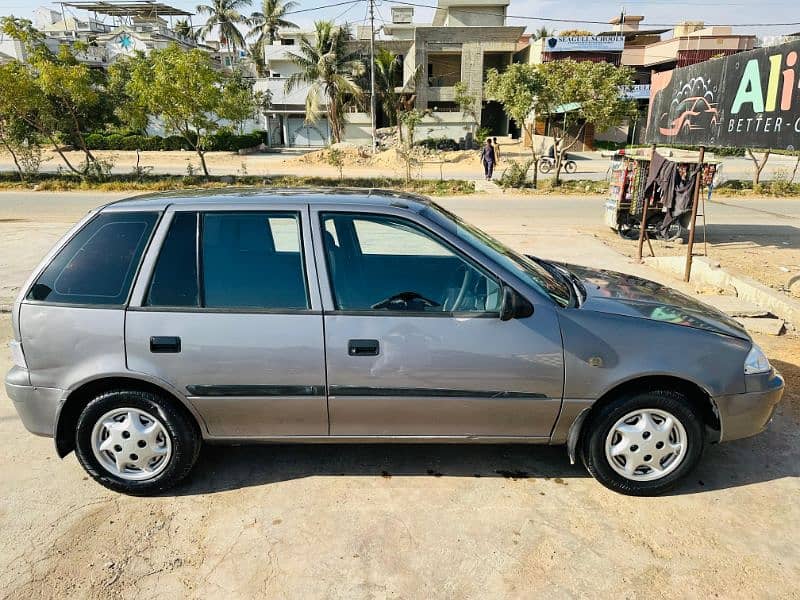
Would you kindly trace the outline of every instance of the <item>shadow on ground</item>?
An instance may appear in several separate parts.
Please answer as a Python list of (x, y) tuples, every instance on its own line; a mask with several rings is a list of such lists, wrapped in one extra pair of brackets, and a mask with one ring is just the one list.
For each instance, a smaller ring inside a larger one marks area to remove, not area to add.
[[(582, 465), (570, 465), (564, 447), (521, 445), (335, 444), (310, 445), (280, 444), (276, 445), (223, 446), (206, 445), (191, 479), (171, 493), (178, 495), (206, 494), (309, 477), (361, 476), (386, 478), (415, 476), (475, 478), (488, 477), (552, 479), (561, 484), (568, 479), (581, 479), (590, 477)], [(719, 445), (707, 445), (699, 466), (671, 495), (684, 495), (736, 487), (791, 477), (800, 477), (800, 455), (797, 424), (790, 406), (783, 404), (775, 420), (765, 433), (755, 437)]]
[[(747, 225), (743, 224), (729, 225), (709, 224), (706, 229), (707, 242), (719, 247), (743, 244), (753, 244), (764, 247), (773, 247), (779, 249), (800, 249), (800, 228), (787, 225)], [(701, 231), (699, 235), (699, 241), (703, 240)]]

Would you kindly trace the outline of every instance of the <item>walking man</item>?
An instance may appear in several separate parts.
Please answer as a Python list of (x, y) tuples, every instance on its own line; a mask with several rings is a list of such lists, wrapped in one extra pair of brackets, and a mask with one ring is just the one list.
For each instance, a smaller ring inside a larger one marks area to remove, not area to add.
[(496, 155), (494, 147), (490, 138), (487, 138), (484, 146), (481, 152), (481, 161), (484, 167), (485, 175), (485, 180), (492, 180), (493, 170), (496, 163)]

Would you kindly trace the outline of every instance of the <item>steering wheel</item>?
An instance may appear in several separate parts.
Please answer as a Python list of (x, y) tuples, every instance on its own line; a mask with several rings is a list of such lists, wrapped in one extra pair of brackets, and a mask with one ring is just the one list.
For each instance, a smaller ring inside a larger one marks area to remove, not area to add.
[(410, 303), (415, 301), (420, 303), (427, 307), (435, 308), (442, 305), (435, 301), (429, 299), (416, 292), (410, 291), (404, 291), (389, 297), (372, 305), (371, 309), (384, 309), (393, 308), (393, 305), (399, 305), (394, 309), (407, 310)]

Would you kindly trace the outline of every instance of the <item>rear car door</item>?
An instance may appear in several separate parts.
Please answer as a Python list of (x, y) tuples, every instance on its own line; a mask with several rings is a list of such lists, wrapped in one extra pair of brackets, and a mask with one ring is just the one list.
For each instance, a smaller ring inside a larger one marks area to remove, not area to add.
[(531, 317), (503, 322), (499, 319), (501, 280), (466, 250), (429, 229), (429, 225), (406, 212), (379, 214), (331, 206), (314, 208), (317, 262), (323, 285), (329, 409), (332, 436), (372, 436), (520, 438), (548, 438), (560, 409), (563, 384), (563, 352), (557, 320), (552, 310), (542, 305)]
[(262, 207), (245, 206), (212, 210), (203, 207), (168, 209), (147, 256), (126, 317), (126, 350), (129, 369), (157, 377), (188, 398), (204, 421), (211, 437), (272, 437), (328, 434), (321, 307), (313, 258), (309, 254), (310, 236), (304, 204)]

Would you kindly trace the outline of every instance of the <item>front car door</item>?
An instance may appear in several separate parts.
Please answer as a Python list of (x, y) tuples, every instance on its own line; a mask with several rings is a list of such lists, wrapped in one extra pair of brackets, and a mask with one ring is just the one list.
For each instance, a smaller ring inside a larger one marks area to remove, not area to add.
[(160, 379), (191, 401), (212, 437), (324, 436), (328, 434), (321, 307), (310, 240), (307, 205), (255, 207), (248, 205), (211, 209), (202, 205), (167, 209), (142, 267), (126, 318), (125, 333), (128, 368)]
[(312, 207), (313, 232), (324, 308), (330, 427), (332, 436), (402, 436), (428, 438), (472, 437), (491, 439), (523, 438), (548, 439), (560, 409), (563, 387), (563, 351), (556, 314), (546, 300), (533, 298), (535, 311), (531, 317), (504, 322), (499, 319), (501, 277), (472, 250), (430, 222), (407, 210), (344, 207), (332, 205)]

